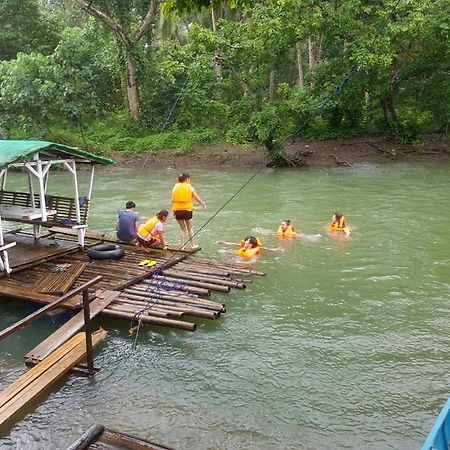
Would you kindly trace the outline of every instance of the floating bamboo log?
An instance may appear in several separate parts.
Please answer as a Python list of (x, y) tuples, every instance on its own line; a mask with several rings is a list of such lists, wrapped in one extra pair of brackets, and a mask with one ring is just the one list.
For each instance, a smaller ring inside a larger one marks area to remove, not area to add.
[[(165, 326), (170, 327), (181, 329), (189, 331), (195, 331), (196, 327), (195, 323), (181, 321), (170, 319), (158, 318), (145, 315), (141, 315), (139, 319), (142, 323)], [(125, 319), (130, 321), (136, 318), (135, 314), (129, 312), (117, 311), (110, 310), (107, 308), (102, 311), (101, 314), (107, 316), (116, 318)]]
[(161, 271), (162, 275), (166, 275), (170, 277), (175, 277), (179, 279), (191, 280), (195, 281), (199, 281), (203, 283), (207, 283), (213, 285), (226, 286), (232, 288), (246, 289), (246, 284), (230, 280), (226, 280), (218, 278), (212, 277), (198, 276), (176, 270), (168, 269), (170, 270), (165, 270)]
[(152, 278), (158, 280), (158, 279), (171, 281), (179, 284), (184, 287), (194, 287), (199, 288), (206, 289), (210, 291), (212, 290), (220, 292), (227, 293), (230, 291), (230, 288), (226, 286), (222, 286), (210, 283), (207, 283), (185, 279), (177, 278), (172, 276), (168, 277), (163, 276), (159, 275), (156, 275)]
[(210, 290), (193, 286), (183, 285), (185, 284), (176, 283), (173, 281), (171, 279), (159, 276), (155, 276), (154, 278), (142, 280), (145, 283), (154, 286), (162, 286), (161, 290), (162, 289), (169, 288), (176, 289), (187, 292), (206, 296), (210, 296), (211, 294)]
[(127, 312), (135, 314), (139, 313), (158, 318), (177, 319), (182, 319), (185, 314), (181, 312), (177, 312), (163, 311), (157, 308), (153, 308), (152, 305), (146, 305), (140, 306), (132, 305), (117, 301), (117, 302), (108, 306), (107, 310), (120, 311)]
[(192, 307), (211, 310), (219, 312), (225, 312), (225, 305), (213, 302), (206, 302), (201, 300), (191, 299), (181, 299), (174, 296), (165, 296), (161, 294), (154, 294), (151, 292), (138, 289), (128, 288), (122, 292), (122, 295), (128, 294), (133, 295), (146, 300), (153, 299), (170, 304), (186, 305)]
[(172, 302), (165, 300), (156, 299), (147, 297), (143, 297), (139, 295), (135, 295), (131, 293), (122, 293), (120, 297), (121, 302), (126, 300), (127, 303), (136, 305), (136, 307), (148, 304), (158, 305), (167, 309), (168, 310), (179, 311), (184, 313), (187, 315), (210, 319), (216, 319), (220, 315), (220, 311), (212, 311), (205, 309), (180, 303)]

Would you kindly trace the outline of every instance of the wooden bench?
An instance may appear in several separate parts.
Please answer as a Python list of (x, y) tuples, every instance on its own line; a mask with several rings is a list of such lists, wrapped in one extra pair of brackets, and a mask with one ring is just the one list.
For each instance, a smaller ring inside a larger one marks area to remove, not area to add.
[[(57, 211), (51, 218), (45, 221), (38, 219), (14, 219), (14, 221), (36, 225), (41, 225), (46, 227), (61, 226), (59, 227), (75, 228), (78, 226), (87, 224), (90, 203), (89, 198), (85, 200), (84, 204), (80, 206), (80, 221), (77, 223), (76, 210), (76, 203), (77, 199), (53, 195), (45, 195), (46, 209)], [(25, 207), (31, 207), (40, 208), (40, 198), (38, 194), (34, 194), (34, 206), (32, 203), (32, 198), (30, 193), (17, 192), (0, 190), (0, 205), (5, 205)]]

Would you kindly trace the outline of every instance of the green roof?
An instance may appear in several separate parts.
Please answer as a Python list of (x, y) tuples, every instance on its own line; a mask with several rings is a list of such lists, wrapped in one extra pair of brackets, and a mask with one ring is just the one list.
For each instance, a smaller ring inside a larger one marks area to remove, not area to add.
[(108, 164), (115, 164), (114, 160), (96, 155), (81, 149), (47, 141), (9, 140), (0, 140), (0, 169), (11, 164), (25, 162), (31, 160), (35, 154), (44, 151), (49, 152), (55, 155), (55, 159), (62, 159), (75, 158), (83, 160), (87, 163), (89, 162), (107, 165)]

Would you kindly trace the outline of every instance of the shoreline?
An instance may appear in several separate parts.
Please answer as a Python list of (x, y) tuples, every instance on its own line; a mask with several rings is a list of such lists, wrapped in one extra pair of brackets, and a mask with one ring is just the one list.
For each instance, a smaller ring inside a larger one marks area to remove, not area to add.
[[(354, 164), (372, 163), (379, 164), (401, 162), (419, 162), (450, 161), (450, 148), (449, 143), (444, 135), (427, 135), (422, 138), (423, 142), (417, 146), (409, 144), (399, 144), (389, 138), (367, 136), (338, 140), (309, 141), (301, 138), (296, 138), (291, 142), (285, 144), (284, 158), (281, 162), (283, 167), (332, 167), (343, 166), (350, 167)], [(166, 168), (183, 169), (187, 167), (201, 169), (234, 169), (259, 167), (268, 163), (268, 157), (264, 150), (253, 147), (248, 147), (241, 145), (219, 144), (208, 146), (200, 147), (188, 152), (170, 149), (165, 149), (158, 152), (142, 152), (131, 155), (122, 153), (118, 151), (111, 152), (110, 156), (115, 159), (118, 167), (129, 167)]]

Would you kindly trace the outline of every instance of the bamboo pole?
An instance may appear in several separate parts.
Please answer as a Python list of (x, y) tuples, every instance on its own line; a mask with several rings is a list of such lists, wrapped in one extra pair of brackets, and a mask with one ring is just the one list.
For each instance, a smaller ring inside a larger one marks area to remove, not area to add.
[(164, 288), (168, 287), (191, 293), (195, 293), (201, 295), (210, 296), (211, 292), (207, 289), (192, 286), (182, 285), (180, 283), (176, 283), (164, 277), (154, 277), (156, 278), (142, 280), (145, 283), (154, 286), (161, 286), (161, 282), (162, 280)]
[[(178, 320), (159, 318), (148, 316), (142, 316), (138, 319), (143, 323), (157, 325), (176, 328), (181, 329), (188, 331), (195, 331), (196, 327), (195, 323), (179, 321)], [(126, 312), (112, 311), (113, 310), (104, 309), (101, 314), (105, 315), (105, 316), (123, 319), (130, 320), (136, 319), (135, 314)]]
[(206, 302), (198, 301), (194, 299), (190, 300), (182, 300), (175, 297), (166, 296), (155, 294), (145, 291), (143, 291), (129, 288), (123, 291), (121, 295), (129, 294), (139, 296), (145, 299), (151, 298), (174, 303), (179, 304), (192, 306), (200, 308), (214, 310), (220, 312), (225, 312), (225, 305), (217, 303), (211, 302)]
[(229, 287), (221, 286), (215, 284), (209, 283), (205, 283), (197, 281), (190, 280), (173, 277), (168, 277), (157, 275), (153, 279), (163, 279), (178, 283), (186, 287), (192, 286), (198, 288), (206, 289), (221, 292), (227, 293), (231, 290)]
[(161, 305), (171, 310), (176, 311), (182, 312), (189, 315), (199, 317), (211, 319), (215, 319), (219, 316), (220, 312), (218, 311), (212, 311), (200, 308), (187, 305), (185, 306), (171, 302), (150, 298), (143, 298), (143, 297), (134, 295), (134, 294), (125, 293), (121, 295), (120, 300), (126, 300), (127, 303), (130, 302), (129, 304), (142, 305), (142, 299), (144, 299), (145, 304)]
[(230, 280), (225, 280), (218, 278), (209, 277), (192, 275), (187, 273), (174, 270), (163, 270), (161, 273), (170, 277), (175, 277), (188, 280), (199, 281), (203, 283), (208, 283), (212, 284), (226, 286), (232, 288), (246, 289), (246, 284)]
[(159, 318), (178, 319), (183, 319), (184, 313), (180, 312), (168, 311), (164, 311), (160, 309), (151, 307), (148, 309), (146, 309), (147, 305), (140, 306), (127, 304), (123, 302), (116, 302), (113, 304), (109, 305), (107, 309), (110, 310), (128, 312), (135, 314), (144, 314), (150, 316)]

